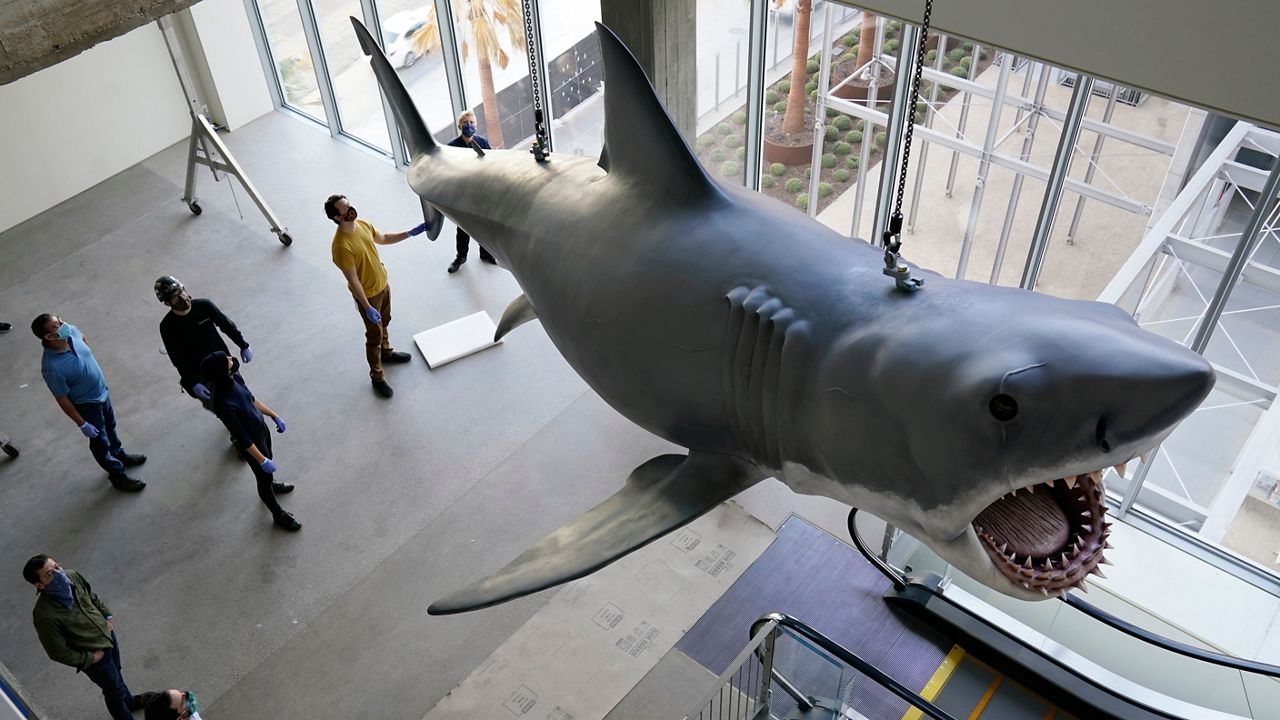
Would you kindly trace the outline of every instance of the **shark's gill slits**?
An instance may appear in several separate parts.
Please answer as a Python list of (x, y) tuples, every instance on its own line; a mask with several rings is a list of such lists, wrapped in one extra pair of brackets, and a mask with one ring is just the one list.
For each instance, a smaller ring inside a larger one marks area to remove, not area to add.
[(1063, 594), (1072, 587), (1084, 589), (1083, 580), (1091, 573), (1102, 576), (1099, 565), (1107, 562), (1103, 556), (1111, 526), (1105, 520), (1104, 492), (1099, 470), (1022, 489), (1006, 495), (990, 505), (973, 521), (972, 525), (993, 562), (1006, 577), (1023, 588), (1049, 595)]

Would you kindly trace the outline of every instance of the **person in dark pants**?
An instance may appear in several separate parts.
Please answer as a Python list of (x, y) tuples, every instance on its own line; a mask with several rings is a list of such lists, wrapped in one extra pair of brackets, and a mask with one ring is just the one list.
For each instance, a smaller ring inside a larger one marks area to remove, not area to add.
[(23, 578), (37, 589), (38, 593), (33, 612), (33, 622), (41, 644), (50, 658), (84, 673), (101, 689), (108, 710), (112, 720), (133, 720), (132, 711), (142, 709), (156, 694), (151, 692), (136, 696), (131, 693), (122, 675), (119, 645), (114, 629), (112, 612), (93, 591), (86, 579), (77, 572), (65, 569), (48, 555), (41, 554), (28, 559), (23, 568)]
[(238, 347), (241, 361), (246, 364), (252, 361), (254, 355), (248, 343), (233, 322), (210, 300), (192, 298), (183, 284), (173, 276), (163, 276), (155, 281), (154, 290), (158, 300), (170, 308), (158, 326), (167, 356), (178, 372), (180, 385), (186, 393), (198, 399), (209, 409), (210, 391), (201, 381), (198, 373), (200, 362), (212, 352), (229, 352), (222, 333)]
[(271, 512), (275, 525), (290, 531), (298, 531), (302, 525), (279, 505), (276, 495), (289, 493), (295, 488), (292, 484), (274, 481), (275, 466), (270, 435), (263, 415), (272, 419), (278, 433), (285, 433), (286, 424), (277, 413), (253, 396), (238, 373), (239, 361), (218, 350), (203, 359), (199, 367), (201, 376), (210, 383), (213, 410), (229, 431), (238, 449), (243, 451), (243, 457), (252, 469), (256, 480), (258, 494), (263, 503)]
[[(460, 147), (470, 147), (474, 145), (486, 150), (491, 149), (488, 140), (476, 132), (476, 122), (474, 114), (468, 111), (463, 113), (458, 117), (457, 124), (459, 136), (447, 143), (451, 146)], [(469, 249), (470, 235), (459, 226), (457, 230), (456, 241), (456, 257), (447, 269), (448, 273), (452, 274), (457, 272), (467, 259)], [(481, 261), (492, 264), (496, 264), (496, 259), (478, 242)]]
[(134, 492), (144, 489), (146, 483), (126, 475), (125, 468), (144, 464), (146, 456), (125, 452), (117, 435), (113, 407), (101, 369), (81, 332), (74, 326), (48, 313), (37, 316), (32, 322), (31, 330), (45, 348), (42, 360), (42, 374), (46, 384), (62, 411), (74, 422), (89, 441), (90, 450), (98, 464), (106, 471), (113, 486), (120, 490)]

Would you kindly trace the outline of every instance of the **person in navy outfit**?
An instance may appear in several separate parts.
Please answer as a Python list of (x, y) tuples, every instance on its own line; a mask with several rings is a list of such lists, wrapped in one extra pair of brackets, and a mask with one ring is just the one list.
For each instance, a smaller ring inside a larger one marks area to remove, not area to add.
[[(447, 144), (457, 147), (478, 147), (485, 150), (491, 149), (490, 145), (486, 138), (478, 134), (476, 130), (476, 119), (474, 114), (468, 111), (463, 113), (458, 117), (457, 124), (459, 135)], [(453, 274), (466, 262), (469, 250), (470, 236), (460, 225), (457, 229), (456, 242), (456, 257), (447, 269), (448, 273)], [(492, 264), (496, 264), (496, 260), (478, 241), (481, 261)]]

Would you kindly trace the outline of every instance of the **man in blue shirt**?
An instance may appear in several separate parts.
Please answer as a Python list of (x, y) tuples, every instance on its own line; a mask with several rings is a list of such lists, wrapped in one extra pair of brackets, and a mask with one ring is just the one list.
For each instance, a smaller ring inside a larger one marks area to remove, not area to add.
[[(486, 150), (491, 148), (486, 138), (478, 134), (476, 130), (476, 118), (472, 112), (466, 111), (459, 116), (457, 122), (459, 132), (458, 136), (447, 145), (458, 147), (470, 147), (475, 146)], [(451, 274), (456, 273), (462, 264), (466, 263), (471, 237), (459, 225), (456, 236), (456, 257), (446, 271)], [(481, 262), (496, 264), (496, 260), (479, 242)]]
[(100, 367), (79, 329), (47, 313), (34, 318), (31, 325), (32, 333), (40, 339), (45, 349), (42, 360), (42, 376), (60, 408), (78, 427), (89, 443), (94, 458), (107, 473), (113, 486), (123, 491), (135, 492), (144, 489), (146, 483), (126, 475), (125, 468), (143, 464), (146, 460), (145, 455), (132, 455), (125, 452), (117, 435), (114, 414), (107, 386)]

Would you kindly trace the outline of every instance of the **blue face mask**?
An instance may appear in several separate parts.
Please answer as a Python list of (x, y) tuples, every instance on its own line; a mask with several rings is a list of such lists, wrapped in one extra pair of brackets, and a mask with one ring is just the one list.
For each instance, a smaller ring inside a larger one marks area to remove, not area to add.
[(67, 340), (71, 335), (74, 326), (64, 322), (57, 330), (57, 338), (60, 340)]
[(476, 127), (474, 123), (465, 123), (462, 127), (461, 131), (463, 136), (468, 138), (474, 136), (476, 133)]
[(68, 577), (62, 569), (57, 569), (47, 585), (42, 591), (58, 601), (66, 607), (70, 607), (73, 599), (72, 588)]
[(187, 710), (192, 714), (196, 714), (198, 710), (197, 705), (197, 699), (193, 691), (187, 691), (184, 695), (184, 702)]

